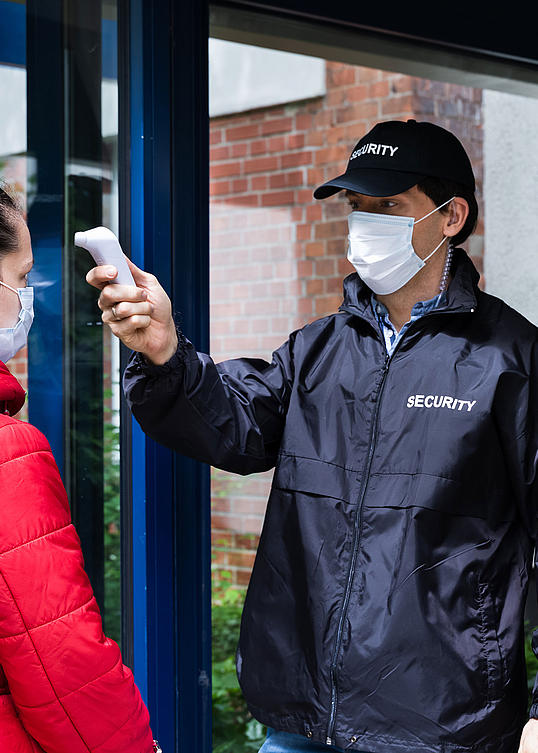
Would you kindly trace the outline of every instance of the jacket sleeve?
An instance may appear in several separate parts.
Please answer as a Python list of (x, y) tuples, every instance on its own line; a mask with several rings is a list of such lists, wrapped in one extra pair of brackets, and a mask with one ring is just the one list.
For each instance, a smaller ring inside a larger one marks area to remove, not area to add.
[(13, 419), (0, 429), (0, 617), (0, 658), (17, 711), (26, 730), (47, 753), (151, 753), (152, 739), (148, 714), (129, 669), (123, 665), (119, 647), (103, 634), (100, 613), (84, 568), (79, 540), (71, 521), (67, 497), (47, 441), (35, 427)]
[(149, 365), (140, 354), (133, 354), (124, 374), (124, 389), (133, 414), (146, 434), (169, 448), (227, 471), (243, 474), (265, 471), (274, 466), (281, 441), (293, 377), (292, 351), (294, 335), (273, 354), (271, 363), (258, 359), (233, 359), (216, 365), (210, 357), (196, 352), (192, 344), (180, 334), (178, 350), (169, 362), (162, 366)]
[[(501, 378), (505, 383), (500, 385), (495, 404), (495, 420), (501, 439), (515, 502), (524, 525), (536, 549), (538, 533), (538, 343), (535, 342), (524, 365), (504, 373)], [(530, 716), (538, 719), (538, 675), (534, 687)], [(538, 658), (538, 628), (533, 633), (532, 645), (533, 651)]]

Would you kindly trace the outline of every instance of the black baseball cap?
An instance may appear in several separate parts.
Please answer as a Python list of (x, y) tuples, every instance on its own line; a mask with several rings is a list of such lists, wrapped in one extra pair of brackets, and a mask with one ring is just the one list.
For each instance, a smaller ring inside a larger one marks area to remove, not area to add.
[(430, 122), (404, 121), (389, 121), (378, 123), (358, 142), (353, 150), (345, 173), (315, 188), (314, 199), (324, 199), (344, 189), (371, 196), (392, 196), (407, 190), (426, 177), (436, 177), (454, 181), (475, 191), (475, 181), (470, 161), (463, 146), (456, 136), (449, 131)]

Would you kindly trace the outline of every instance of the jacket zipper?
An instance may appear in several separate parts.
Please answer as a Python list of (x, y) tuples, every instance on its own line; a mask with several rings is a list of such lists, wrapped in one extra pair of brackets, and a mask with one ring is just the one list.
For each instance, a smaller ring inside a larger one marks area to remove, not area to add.
[(326, 745), (332, 745), (338, 700), (337, 685), (337, 664), (341, 646), (343, 629), (346, 617), (354, 579), (356, 562), (360, 541), (362, 526), (362, 511), (370, 474), (376, 442), (376, 433), (380, 403), (392, 355), (386, 354), (380, 382), (377, 391), (373, 396), (375, 406), (370, 433), (369, 448), (359, 500), (359, 503), (354, 522), (354, 535), (351, 562), (350, 563), (341, 614), (338, 626), (336, 641), (330, 668), (331, 686), (331, 707), (326, 740)]
[[(392, 360), (401, 343), (413, 327), (427, 317), (444, 314), (460, 313), (460, 311), (452, 310), (439, 311), (433, 310), (425, 314), (411, 324), (404, 336), (398, 343), (390, 355), (387, 352), (382, 332), (380, 338), (385, 348), (386, 354), (379, 386), (374, 396), (376, 402), (370, 433), (369, 449), (361, 491), (359, 497), (359, 504), (354, 523), (354, 536), (352, 554), (348, 575), (341, 614), (338, 626), (336, 641), (330, 668), (331, 688), (331, 706), (326, 741), (326, 745), (333, 745), (333, 739), (338, 701), (337, 682), (337, 666), (342, 640), (342, 635), (353, 583), (362, 527), (362, 510), (367, 489), (373, 456), (376, 444), (376, 433), (380, 403), (389, 367)], [(474, 313), (475, 309), (470, 307), (469, 312)], [(374, 326), (377, 335), (380, 331)]]

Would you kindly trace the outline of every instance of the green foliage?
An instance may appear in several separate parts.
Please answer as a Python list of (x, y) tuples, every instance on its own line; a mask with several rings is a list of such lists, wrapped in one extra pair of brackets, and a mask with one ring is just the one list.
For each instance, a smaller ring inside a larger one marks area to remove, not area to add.
[[(121, 526), (120, 503), (120, 431), (118, 423), (118, 410), (105, 410), (105, 420), (103, 424), (103, 442), (102, 446), (103, 458), (104, 506), (103, 514), (104, 518), (104, 601), (103, 619), (105, 633), (121, 646)], [(103, 401), (109, 401), (112, 396), (112, 389), (103, 386)], [(110, 376), (104, 373), (103, 378), (104, 385), (110, 384)]]
[(238, 684), (235, 668), (235, 653), (238, 640), (241, 615), (245, 591), (231, 586), (231, 573), (223, 570), (214, 570), (213, 577), (212, 606), (212, 632), (213, 636), (212, 651), (213, 741), (213, 753), (253, 753), (259, 750), (265, 738), (265, 727), (250, 715)]
[(532, 650), (532, 633), (535, 628), (531, 628), (527, 621), (525, 624), (525, 656), (527, 672), (527, 684), (529, 697), (528, 700), (528, 705), (530, 709), (532, 697), (532, 692), (534, 685), (535, 678), (538, 673), (538, 660)]
[(105, 633), (121, 646), (121, 548), (120, 494), (119, 435), (119, 427), (112, 423), (104, 423), (104, 580), (104, 623)]

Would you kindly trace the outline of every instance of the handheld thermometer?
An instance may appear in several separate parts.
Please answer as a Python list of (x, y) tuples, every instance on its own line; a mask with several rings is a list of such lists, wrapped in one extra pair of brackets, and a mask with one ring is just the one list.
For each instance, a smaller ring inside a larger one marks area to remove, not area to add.
[(118, 271), (118, 275), (110, 282), (113, 283), (127, 285), (136, 285), (118, 240), (114, 233), (107, 228), (101, 226), (82, 232), (76, 232), (74, 236), (74, 245), (85, 249), (90, 253), (97, 265), (113, 265)]

